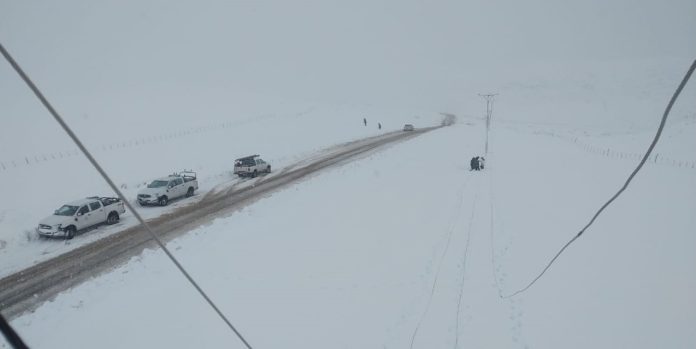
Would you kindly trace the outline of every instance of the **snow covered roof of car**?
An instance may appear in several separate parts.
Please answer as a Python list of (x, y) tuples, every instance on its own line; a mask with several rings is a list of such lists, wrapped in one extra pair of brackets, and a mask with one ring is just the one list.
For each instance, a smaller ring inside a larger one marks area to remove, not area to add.
[(81, 206), (95, 201), (99, 201), (98, 199), (92, 198), (82, 198), (84, 199), (80, 199), (76, 200), (66, 203), (66, 205), (73, 206)]
[(250, 159), (253, 158), (261, 156), (257, 154), (256, 155), (252, 155), (239, 158), (235, 159), (235, 161), (240, 160)]
[(182, 176), (172, 174), (167, 176), (154, 179), (153, 181), (170, 181), (172, 179), (181, 177)]

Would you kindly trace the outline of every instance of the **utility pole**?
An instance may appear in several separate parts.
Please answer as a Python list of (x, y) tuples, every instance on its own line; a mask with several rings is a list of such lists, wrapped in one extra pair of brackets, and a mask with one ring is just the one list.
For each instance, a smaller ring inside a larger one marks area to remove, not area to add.
[(478, 94), (486, 100), (486, 131), (485, 152), (485, 156), (489, 155), (488, 154), (489, 133), (493, 107), (494, 98), (498, 93), (490, 93), (486, 94)]

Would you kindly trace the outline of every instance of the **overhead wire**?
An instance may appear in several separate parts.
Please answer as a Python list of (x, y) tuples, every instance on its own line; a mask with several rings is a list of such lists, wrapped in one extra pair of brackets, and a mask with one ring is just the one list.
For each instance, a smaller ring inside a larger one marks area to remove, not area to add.
[(181, 273), (198, 292), (215, 312), (225, 323), (248, 349), (252, 349), (249, 343), (222, 312), (212, 299), (207, 294), (186, 270), (170, 251), (163, 242), (153, 231), (137, 211), (125, 197), (105, 171), (99, 164), (74, 132), (49, 102), (38, 88), (0, 42), (0, 51), (4, 57), (41, 102), (44, 106), (87, 158), (92, 165), (127, 207), (132, 212), (136, 218)]
[(636, 175), (641, 169), (650, 156), (658, 141), (662, 133), (669, 114), (672, 108), (692, 74), (696, 68), (696, 60), (694, 60), (681, 82), (672, 96), (665, 110), (657, 131), (650, 145), (637, 166), (629, 176), (623, 185), (608, 201), (604, 203), (585, 226), (557, 252), (538, 275), (529, 283), (524, 287), (503, 298), (510, 298), (528, 290), (532, 286), (548, 271), (551, 266), (567, 248), (581, 236), (595, 221), (604, 210), (624, 192)]
[(7, 341), (13, 348), (18, 349), (28, 349), (28, 347), (19, 335), (11, 326), (0, 313), (0, 332), (2, 332)]

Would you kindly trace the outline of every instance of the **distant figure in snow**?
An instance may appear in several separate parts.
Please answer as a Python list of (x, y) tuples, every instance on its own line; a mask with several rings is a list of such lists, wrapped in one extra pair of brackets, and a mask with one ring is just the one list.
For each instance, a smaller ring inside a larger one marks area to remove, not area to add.
[(367, 124), (367, 122), (366, 118), (363, 118), (363, 121), (365, 127)]
[(485, 166), (485, 158), (483, 157), (478, 157), (478, 165), (479, 169), (477, 170), (483, 170)]
[(380, 131), (382, 127), (381, 123), (378, 123), (378, 128)]
[(476, 170), (477, 172), (480, 168), (478, 167), (480, 166), (479, 157), (477, 156), (475, 157), (473, 157), (470, 162), (470, 167), (471, 167), (470, 171)]

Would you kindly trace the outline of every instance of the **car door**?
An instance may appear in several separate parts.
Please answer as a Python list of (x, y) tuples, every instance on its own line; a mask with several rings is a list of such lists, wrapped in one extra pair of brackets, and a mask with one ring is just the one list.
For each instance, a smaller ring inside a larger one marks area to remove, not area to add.
[(95, 201), (90, 203), (89, 202), (90, 212), (88, 215), (90, 218), (90, 222), (89, 220), (90, 225), (94, 225), (99, 224), (106, 220), (105, 210), (100, 201)]
[(172, 180), (170, 180), (167, 186), (167, 195), (169, 199), (173, 199), (177, 197), (177, 193), (176, 182), (173, 178)]
[(77, 230), (80, 230), (85, 228), (89, 226), (89, 209), (88, 205), (82, 205), (78, 210), (75, 216), (75, 225)]
[(176, 184), (178, 197), (183, 197), (186, 193), (186, 189), (187, 189), (185, 184), (183, 178), (177, 178), (176, 180)]
[(179, 185), (179, 183), (178, 179), (171, 179), (170, 184), (171, 188), (169, 189), (170, 193), (169, 197), (172, 199), (177, 198), (181, 196), (181, 185)]

